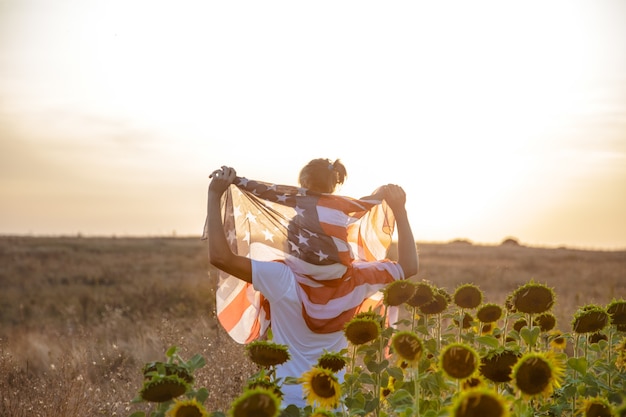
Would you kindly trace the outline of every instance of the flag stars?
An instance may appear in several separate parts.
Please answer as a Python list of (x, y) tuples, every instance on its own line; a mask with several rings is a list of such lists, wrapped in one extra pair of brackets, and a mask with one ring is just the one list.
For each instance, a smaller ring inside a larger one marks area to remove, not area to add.
[(292, 252), (300, 253), (300, 250), (298, 246), (295, 242), (291, 241), (289, 241), (290, 247)]
[(303, 214), (306, 210), (297, 206), (295, 207), (296, 215), (297, 216), (303, 216)]
[(325, 254), (321, 249), (314, 253), (319, 256), (319, 261), (322, 261), (327, 259), (329, 255)]
[(243, 177), (242, 176), (239, 180), (238, 185), (245, 187), (246, 187), (249, 181), (247, 178)]
[(249, 211), (246, 215), (246, 220), (247, 220), (251, 223), (255, 223), (256, 225), (256, 216), (250, 212)]
[(299, 233), (297, 237), (300, 245), (301, 244), (308, 245), (308, 241), (310, 239), (304, 236), (300, 233)]
[(236, 234), (234, 229), (230, 229), (228, 232), (227, 237), (228, 242), (231, 244), (236, 241)]
[(266, 241), (270, 241), (273, 242), (274, 234), (270, 231), (266, 229), (263, 232)]
[(289, 197), (285, 194), (280, 194), (282, 195), (276, 195), (276, 198), (277, 202), (283, 202), (283, 203), (287, 201), (287, 197)]

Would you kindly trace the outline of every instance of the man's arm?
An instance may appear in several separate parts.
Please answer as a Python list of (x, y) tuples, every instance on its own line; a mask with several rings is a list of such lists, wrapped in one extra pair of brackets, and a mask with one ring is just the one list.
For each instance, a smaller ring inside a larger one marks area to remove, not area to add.
[(406, 195), (403, 189), (396, 185), (389, 185), (384, 188), (385, 200), (393, 211), (396, 221), (398, 236), (398, 261), (404, 272), (405, 278), (418, 274), (419, 264), (418, 255), (415, 241), (406, 210), (405, 204), (406, 200)]
[(211, 181), (209, 186), (207, 214), (208, 220), (208, 229), (209, 261), (215, 267), (248, 283), (252, 283), (252, 272), (251, 261), (249, 258), (233, 253), (227, 241), (223, 226), (221, 210), (221, 198), (224, 193), (233, 182), (236, 176), (236, 171), (232, 168), (223, 166), (221, 169), (215, 171), (210, 175)]

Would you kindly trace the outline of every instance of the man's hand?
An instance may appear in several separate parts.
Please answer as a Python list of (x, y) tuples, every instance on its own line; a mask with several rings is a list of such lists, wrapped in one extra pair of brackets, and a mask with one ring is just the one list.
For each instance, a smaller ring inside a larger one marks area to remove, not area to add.
[(399, 213), (405, 208), (406, 199), (406, 195), (404, 190), (400, 186), (393, 184), (389, 184), (383, 187), (384, 199), (393, 211), (395, 215)]
[(212, 180), (209, 187), (209, 193), (215, 193), (221, 196), (226, 190), (233, 182), (236, 177), (236, 173), (235, 169), (227, 166), (222, 166), (221, 168), (214, 171), (209, 176)]

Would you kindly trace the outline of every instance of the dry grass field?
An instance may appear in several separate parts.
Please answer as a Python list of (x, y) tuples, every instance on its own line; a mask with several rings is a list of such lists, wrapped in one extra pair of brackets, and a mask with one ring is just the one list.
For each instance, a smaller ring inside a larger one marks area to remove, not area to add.
[[(244, 347), (233, 342), (216, 323), (214, 309), (215, 273), (210, 271), (204, 243), (198, 238), (162, 238), (0, 237), (0, 417), (31, 416), (63, 417), (92, 416), (127, 416), (143, 406), (131, 403), (142, 383), (141, 367), (147, 362), (164, 359), (164, 352), (171, 346), (178, 346), (182, 356), (188, 358), (198, 353), (205, 357), (207, 365), (196, 373), (197, 385), (209, 389), (208, 409), (225, 411), (233, 398), (239, 395), (246, 378), (257, 370), (245, 356)], [(604, 305), (614, 299), (626, 298), (626, 252), (536, 248), (519, 245), (485, 246), (456, 242), (445, 244), (418, 243), (421, 267), (417, 280), (424, 279), (451, 292), (460, 284), (473, 283), (483, 291), (485, 302), (503, 303), (509, 293), (530, 280), (549, 285), (558, 297), (554, 311), (561, 331), (569, 332), (571, 318), (578, 307), (592, 303)]]

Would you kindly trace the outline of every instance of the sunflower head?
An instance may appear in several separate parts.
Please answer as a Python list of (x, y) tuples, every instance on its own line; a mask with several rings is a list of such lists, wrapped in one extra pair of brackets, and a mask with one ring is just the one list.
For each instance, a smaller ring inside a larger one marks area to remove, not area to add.
[(548, 338), (549, 342), (549, 346), (551, 350), (558, 351), (564, 351), (567, 346), (567, 340), (561, 331), (555, 330), (549, 332)]
[(383, 291), (383, 303), (388, 306), (398, 306), (404, 303), (410, 299), (414, 294), (416, 289), (415, 285), (411, 282), (406, 280), (395, 280), (386, 286)]
[(251, 390), (245, 390), (243, 394), (239, 396), (236, 400), (232, 402), (229, 412), (229, 417), (275, 417), (279, 414), (280, 401), (272, 391), (259, 388)]
[(188, 383), (193, 383), (194, 379), (192, 373), (188, 369), (181, 365), (175, 363), (155, 361), (145, 364), (142, 370), (145, 380), (149, 380), (156, 375), (164, 375), (169, 376), (174, 375), (179, 377), (184, 380)]
[(399, 331), (392, 336), (392, 346), (401, 361), (406, 363), (409, 366), (414, 366), (421, 358), (424, 348), (421, 339), (414, 333), (407, 331)]
[(527, 320), (523, 318), (520, 318), (514, 322), (513, 325), (513, 329), (517, 331), (518, 332), (520, 332), (522, 328), (527, 327)]
[(476, 316), (479, 321), (483, 323), (494, 323), (498, 321), (502, 317), (503, 311), (502, 307), (496, 304), (488, 303), (481, 306), (477, 311)]
[(591, 334), (588, 337), (588, 342), (591, 344), (596, 344), (603, 340), (608, 342), (608, 337), (606, 334), (599, 332)]
[(556, 325), (556, 319), (555, 315), (550, 312), (545, 312), (533, 318), (533, 323), (539, 326), (541, 332), (547, 333), (553, 329)]
[(145, 380), (139, 394), (142, 399), (146, 401), (159, 403), (169, 401), (184, 394), (189, 389), (189, 384), (183, 379), (175, 375), (154, 375), (150, 380)]
[(611, 321), (611, 325), (619, 326), (620, 325), (626, 325), (626, 300), (614, 300), (608, 304), (606, 310), (610, 317)]
[(341, 353), (335, 352), (324, 352), (318, 359), (317, 367), (318, 366), (322, 368), (327, 369), (333, 372), (338, 372), (346, 366), (347, 362), (346, 358)]
[(444, 348), (441, 352), (439, 360), (440, 367), (450, 378), (462, 380), (472, 377), (477, 372), (479, 365), (479, 357), (476, 351), (471, 346), (461, 343), (451, 343)]
[(626, 372), (626, 337), (624, 337), (617, 346), (615, 350), (616, 355), (616, 359), (615, 364), (617, 368), (620, 372)]
[(509, 313), (515, 313), (516, 311), (513, 301), (513, 294), (509, 294), (506, 299), (504, 305), (506, 309)]
[(516, 386), (524, 396), (529, 397), (542, 396), (546, 397), (552, 394), (555, 388), (560, 387), (565, 371), (565, 366), (561, 357), (552, 352), (526, 352), (513, 367), (513, 379)]
[(257, 340), (246, 345), (246, 350), (250, 359), (257, 365), (267, 368), (281, 364), (290, 359), (288, 348), (286, 345), (277, 344), (269, 341)]
[(431, 285), (425, 282), (415, 283), (415, 290), (413, 294), (406, 302), (409, 306), (414, 307), (419, 307), (433, 300), (434, 293)]
[(276, 382), (272, 381), (266, 377), (261, 377), (257, 378), (254, 378), (247, 381), (246, 386), (246, 390), (262, 389), (273, 392), (279, 400), (282, 400), (283, 394), (279, 386)]
[(455, 304), (459, 307), (465, 309), (473, 309), (477, 307), (482, 303), (483, 297), (483, 293), (476, 285), (472, 284), (465, 284), (456, 288), (453, 298)]
[(599, 306), (590, 304), (579, 309), (575, 314), (572, 323), (572, 329), (575, 333), (580, 334), (595, 333), (600, 331), (608, 325), (609, 319), (609, 315), (606, 310)]
[(358, 318), (356, 317), (345, 324), (344, 333), (348, 341), (354, 345), (362, 345), (371, 342), (379, 337), (381, 330), (380, 320), (368, 318)]
[(462, 323), (459, 323), (459, 322), (458, 318), (453, 320), (454, 324), (460, 327), (460, 325), (462, 329), (467, 329), (471, 328), (474, 321), (474, 319), (471, 314), (467, 313), (469, 312), (464, 312)]
[(583, 398), (578, 401), (577, 407), (576, 414), (585, 417), (612, 417), (613, 415), (612, 407), (608, 400), (605, 398), (597, 396), (592, 398)]
[(332, 409), (337, 406), (341, 395), (341, 387), (335, 374), (330, 370), (318, 367), (314, 367), (301, 376), (300, 380), (306, 400), (309, 405)]
[(531, 282), (521, 286), (514, 291), (511, 296), (511, 302), (515, 310), (527, 314), (540, 314), (549, 311), (555, 303), (555, 294), (553, 290), (545, 285), (544, 285), (531, 281)]
[(506, 383), (512, 380), (512, 376), (511, 376), (513, 367), (517, 362), (520, 356), (520, 354), (510, 349), (506, 349), (502, 350), (493, 350), (483, 357), (481, 358), (480, 373), (486, 378), (496, 383)]
[(472, 417), (476, 416), (487, 417), (509, 417), (509, 407), (502, 396), (490, 389), (480, 387), (464, 391), (460, 393), (451, 407), (451, 411), (450, 416), (455, 417)]
[(209, 415), (205, 407), (195, 399), (176, 400), (168, 410), (166, 414), (167, 417), (208, 417)]
[(475, 377), (471, 377), (462, 381), (461, 388), (463, 390), (468, 390), (481, 387), (486, 387), (486, 385), (484, 379), (479, 376)]
[(431, 301), (427, 303), (420, 306), (419, 311), (423, 314), (428, 315), (432, 315), (439, 314), (443, 312), (447, 309), (451, 299), (450, 296), (444, 289), (438, 288), (435, 292)]

